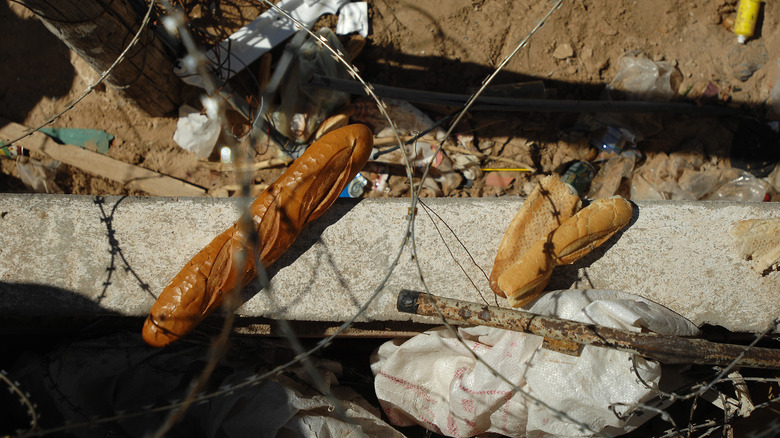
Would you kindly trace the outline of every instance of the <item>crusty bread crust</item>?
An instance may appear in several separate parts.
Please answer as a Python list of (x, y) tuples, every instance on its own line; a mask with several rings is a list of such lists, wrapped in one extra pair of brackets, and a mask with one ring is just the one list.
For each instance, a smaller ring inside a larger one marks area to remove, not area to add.
[(292, 244), (306, 225), (320, 216), (330, 207), (346, 186), (367, 161), (373, 148), (373, 133), (365, 125), (349, 125), (326, 134), (314, 143), (270, 186), (250, 206), (251, 221), (259, 237), (259, 245), (251, 242), (240, 220), (218, 236), (192, 259), (161, 293), (146, 319), (142, 332), (144, 340), (150, 345), (160, 347), (167, 345), (188, 333), (220, 305), (227, 295), (244, 286), (257, 275), (254, 256), (256, 250), (263, 266), (268, 266), (278, 259)]
[(620, 196), (597, 200), (564, 222), (547, 236), (538, 240), (513, 264), (500, 274), (497, 280), (498, 285), (506, 295), (511, 306), (516, 307), (524, 305), (537, 297), (548, 284), (555, 266), (573, 263), (606, 241), (619, 230), (626, 226), (631, 219), (633, 212), (631, 203)]
[(498, 278), (539, 240), (544, 239), (554, 230), (580, 209), (581, 202), (573, 188), (567, 184), (562, 182), (557, 175), (551, 175), (543, 178), (524, 202), (507, 229), (498, 250), (490, 276), (490, 287), (499, 296), (506, 297), (504, 290), (498, 285)]
[(549, 283), (554, 267), (575, 262), (600, 245), (629, 223), (633, 212), (632, 204), (621, 197), (615, 197), (597, 200), (568, 219), (545, 238), (540, 239), (533, 245), (513, 264), (498, 277), (498, 285), (505, 292), (511, 306), (516, 307), (522, 306), (536, 298)]

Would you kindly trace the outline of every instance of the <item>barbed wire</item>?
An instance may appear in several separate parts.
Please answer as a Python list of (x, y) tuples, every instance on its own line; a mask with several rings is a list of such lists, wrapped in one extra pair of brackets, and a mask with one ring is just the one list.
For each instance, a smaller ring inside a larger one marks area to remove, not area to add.
[[(372, 293), (351, 318), (345, 321), (330, 335), (318, 341), (313, 348), (304, 349), (287, 321), (282, 318), (279, 322), (282, 332), (295, 352), (293, 359), (237, 384), (226, 386), (210, 392), (202, 391), (217, 362), (224, 354), (234, 320), (234, 310), (241, 304), (236, 301), (238, 293), (233, 293), (224, 306), (227, 316), (217, 337), (211, 344), (207, 365), (190, 386), (188, 393), (182, 400), (160, 406), (150, 406), (136, 412), (125, 413), (45, 430), (38, 430), (34, 427), (24, 435), (48, 434), (161, 412), (169, 412), (168, 416), (156, 431), (154, 436), (163, 436), (182, 417), (193, 402), (231, 394), (237, 390), (257, 385), (300, 363), (307, 369), (316, 386), (326, 388), (309, 358), (329, 345), (364, 313), (382, 292), (401, 259), (404, 250), (410, 247), (417, 271), (426, 293), (430, 293), (417, 253), (415, 227), (418, 213), (417, 206), (418, 201), (435, 225), (434, 216), (447, 226), (448, 230), (457, 238), (455, 233), (434, 210), (419, 199), (425, 179), (429, 177), (430, 163), (426, 166), (418, 185), (414, 185), (413, 168), (395, 124), (387, 112), (386, 104), (373, 93), (373, 87), (365, 81), (341, 52), (329, 46), (324, 38), (315, 34), (268, 0), (262, 1), (320, 42), (347, 69), (350, 76), (362, 83), (365, 91), (375, 102), (379, 111), (387, 120), (402, 152), (411, 191), (409, 210), (406, 219), (406, 230), (395, 254)], [(208, 96), (204, 103), (209, 111), (219, 119), (225, 100), (215, 98), (224, 84), (218, 84), (208, 68), (208, 63), (202, 51), (189, 36), (183, 18), (169, 2), (163, 1), (169, 13), (166, 29), (176, 28), (188, 52), (186, 61), (195, 65), (206, 86)], [(557, 0), (531, 31), (485, 80), (451, 123), (444, 137), (448, 138), (473, 103), (502, 69), (528, 42), (533, 35), (562, 4), (564, 0)], [(694, 398), (691, 419), (698, 399), (718, 383), (730, 381), (729, 372), (733, 370), (736, 361), (724, 368), (715, 378), (693, 388), (685, 395), (662, 392), (643, 380), (636, 368), (636, 356), (632, 356), (634, 371), (643, 384), (666, 397)], [(582, 431), (601, 436), (606, 436), (527, 393), (493, 368), (471, 349), (467, 348), (474, 358), (529, 401), (549, 409), (557, 417), (577, 424)], [(139, 31), (110, 68), (73, 103), (24, 136), (14, 140), (10, 144), (20, 140), (57, 119), (71, 109), (104, 80), (132, 47), (149, 21), (155, 2), (151, 0), (149, 8)], [(242, 211), (247, 212), (252, 200), (248, 197), (251, 177), (248, 171), (242, 173), (240, 163), (248, 158), (248, 151), (241, 151), (238, 144), (234, 142), (230, 144), (242, 188)], [(708, 421), (680, 429), (666, 410), (646, 405), (640, 407), (654, 412), (673, 425), (673, 436), (709, 428), (714, 431), (729, 421), (727, 412), (723, 423)], [(278, 306), (265, 270), (256, 258), (255, 263), (259, 271), (258, 279), (254, 284), (265, 290), (273, 307)], [(461, 343), (466, 344), (459, 332), (442, 317), (442, 322)], [(756, 337), (746, 350), (754, 346), (777, 326), (776, 320), (772, 327)], [(346, 418), (337, 400), (330, 390), (322, 390), (331, 397), (339, 415)], [(258, 127), (263, 123), (263, 113), (259, 110), (255, 122)], [(247, 230), (254, 239), (258, 237), (255, 229), (246, 223)], [(758, 406), (768, 406), (779, 399), (774, 398)], [(440, 153), (443, 144), (442, 140), (434, 154)], [(458, 240), (467, 254), (469, 250)], [(777, 379), (765, 379), (762, 381), (777, 381)], [(472, 263), (479, 267), (472, 257)]]

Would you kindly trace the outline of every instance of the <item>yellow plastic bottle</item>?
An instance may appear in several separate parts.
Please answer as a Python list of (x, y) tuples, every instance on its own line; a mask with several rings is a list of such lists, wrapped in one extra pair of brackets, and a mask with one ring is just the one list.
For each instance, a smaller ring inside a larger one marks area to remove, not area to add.
[(761, 0), (739, 0), (737, 11), (736, 19), (734, 24), (733, 31), (737, 36), (739, 43), (744, 44), (748, 39), (754, 35), (757, 20), (760, 8)]

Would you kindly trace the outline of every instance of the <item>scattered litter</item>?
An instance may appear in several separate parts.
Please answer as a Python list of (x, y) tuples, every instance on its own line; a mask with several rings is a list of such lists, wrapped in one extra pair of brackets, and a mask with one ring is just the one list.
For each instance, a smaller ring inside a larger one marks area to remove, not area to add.
[(23, 151), (22, 147), (18, 146), (19, 145), (14, 144), (10, 146), (6, 146), (4, 142), (0, 141), (0, 157), (10, 158), (11, 159), (15, 159), (19, 156), (23, 155)]
[(753, 261), (751, 266), (755, 271), (764, 275), (772, 269), (777, 270), (780, 263), (780, 218), (775, 218), (771, 219), (752, 219), (739, 221), (732, 230), (732, 234), (737, 240), (738, 248), (740, 256)]
[(182, 105), (179, 109), (179, 118), (177, 124), (177, 128), (173, 138), (176, 143), (184, 149), (195, 154), (200, 159), (204, 159), (208, 158), (215, 146), (219, 137), (221, 129), (219, 120), (212, 119), (189, 105)]
[(561, 176), (561, 180), (565, 183), (573, 187), (576, 192), (581, 195), (587, 192), (596, 173), (596, 170), (594, 166), (588, 162), (584, 161), (576, 161), (569, 166), (565, 173)]
[(390, 188), (388, 186), (389, 177), (390, 175), (386, 173), (382, 173), (380, 174), (372, 174), (372, 178), (373, 182), (372, 191), (380, 193), (386, 194), (390, 192)]
[[(430, 178), (427, 178), (425, 183), (433, 190), (437, 197), (448, 193), (459, 186), (463, 178), (459, 173), (454, 170), (452, 161), (443, 149), (436, 152), (438, 145), (422, 141), (417, 141), (410, 145), (406, 145), (406, 152), (413, 166), (422, 169), (430, 163), (431, 167), (430, 172)], [(438, 186), (432, 187), (429, 180), (432, 180)]]
[(54, 182), (55, 174), (61, 163), (55, 160), (50, 160), (46, 163), (25, 157), (19, 156), (16, 161), (16, 167), (19, 177), (27, 188), (38, 193), (64, 193), (62, 189)]
[[(217, 77), (224, 82), (297, 32), (297, 27), (289, 20), (274, 9), (269, 9), (252, 22), (241, 28), (213, 49), (207, 52), (207, 57)], [(300, 22), (310, 28), (323, 14), (334, 14), (349, 0), (309, 0), (305, 1), (289, 0), (281, 0), (276, 6), (284, 10)], [(201, 78), (196, 71), (194, 62), (187, 62), (186, 58), (179, 62), (177, 67), (174, 71), (184, 82), (198, 87), (205, 88)]]
[(480, 166), (480, 160), (476, 156), (467, 154), (459, 154), (453, 156), (453, 169), (460, 171), (465, 178), (472, 181), (482, 176), (484, 170)]
[(58, 128), (44, 127), (38, 130), (54, 139), (58, 144), (68, 144), (77, 146), (104, 154), (108, 152), (109, 146), (114, 137), (113, 135), (101, 130), (73, 128)]
[(491, 172), (486, 176), (485, 181), (485, 185), (491, 186), (502, 187), (506, 188), (510, 186), (514, 182), (515, 178), (513, 177), (504, 176), (499, 173)]
[[(467, 345), (462, 345), (446, 327), (439, 327), (403, 342), (398, 340), (384, 343), (372, 358), (376, 393), (391, 423), (400, 426), (418, 424), (435, 432), (457, 437), (467, 437), (489, 432), (510, 436), (582, 436), (579, 427), (547, 408), (532, 402), (493, 374), (493, 370), (473, 358), (475, 352), (493, 369), (539, 400), (597, 431), (609, 430), (610, 434), (629, 432), (654, 416), (658, 411), (638, 408), (641, 404), (663, 409), (654, 390), (662, 376), (673, 375), (675, 371), (664, 369), (656, 362), (637, 359), (637, 371), (650, 386), (646, 386), (637, 379), (629, 353), (599, 347), (583, 346), (579, 358), (542, 348), (543, 337), (488, 327), (458, 328)], [(540, 298), (529, 310), (533, 313), (558, 316), (566, 319), (633, 331), (650, 330), (660, 334), (686, 336), (696, 335), (699, 331), (690, 321), (658, 304), (637, 296), (617, 291), (569, 290), (553, 292)]]
[(634, 160), (631, 156), (619, 155), (609, 159), (602, 163), (591, 184), (587, 197), (593, 199), (607, 198), (617, 194), (622, 182), (626, 179), (630, 179), (634, 169)]
[(628, 142), (634, 143), (634, 136), (627, 129), (609, 125), (602, 136), (592, 138), (591, 145), (597, 149), (598, 154), (594, 161), (596, 162), (603, 161), (616, 156), (620, 154)]
[(338, 21), (336, 27), (336, 33), (339, 35), (347, 35), (356, 32), (364, 38), (367, 38), (369, 29), (367, 2), (355, 2), (353, 3), (348, 3), (340, 9)]
[(760, 202), (765, 200), (770, 184), (746, 171), (735, 168), (719, 168), (704, 160), (700, 153), (693, 151), (687, 152), (679, 151), (669, 155), (662, 153), (652, 154), (647, 161), (636, 169), (631, 177), (630, 198), (634, 200), (711, 200)]
[(742, 82), (746, 82), (753, 74), (764, 66), (769, 60), (767, 48), (764, 44), (758, 43), (757, 44), (741, 45), (737, 45), (731, 49), (728, 55), (728, 67), (733, 77)]
[(617, 94), (624, 94), (629, 100), (667, 101), (672, 99), (676, 93), (678, 85), (681, 79), (681, 74), (677, 71), (672, 62), (666, 61), (654, 61), (637, 51), (628, 51), (618, 60), (619, 70), (617, 74), (607, 87), (608, 93), (613, 97)]
[(338, 197), (359, 198), (364, 195), (366, 188), (369, 184), (368, 179), (361, 174), (359, 172), (354, 178), (344, 189)]
[(701, 199), (708, 200), (737, 201), (748, 202), (761, 202), (765, 201), (769, 184), (765, 181), (756, 177), (750, 173), (733, 169), (737, 176), (720, 186), (710, 194)]

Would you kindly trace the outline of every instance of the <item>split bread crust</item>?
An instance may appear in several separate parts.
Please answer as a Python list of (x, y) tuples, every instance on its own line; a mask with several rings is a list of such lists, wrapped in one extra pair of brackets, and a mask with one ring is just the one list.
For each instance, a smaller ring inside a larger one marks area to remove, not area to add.
[[(559, 265), (574, 263), (600, 245), (629, 223), (634, 212), (630, 202), (619, 196), (597, 200), (579, 211), (579, 198), (572, 192), (552, 191), (559, 184), (569, 187), (555, 175), (544, 178), (526, 201), (506, 232), (490, 277), (491, 287), (498, 295), (506, 297), (513, 308), (523, 306), (539, 296), (550, 281), (554, 268)], [(552, 204), (561, 207), (561, 211), (551, 208)], [(570, 208), (575, 210), (566, 218)]]
[(303, 155), (293, 162), (284, 173), (255, 200), (249, 210), (249, 217), (241, 219), (217, 237), (190, 260), (180, 273), (174, 277), (159, 296), (146, 319), (142, 332), (143, 338), (149, 345), (160, 347), (167, 345), (190, 332), (223, 302), (227, 294), (235, 293), (257, 275), (255, 256), (265, 268), (272, 264), (290, 247), (307, 224), (319, 218), (333, 203), (346, 186), (365, 165), (373, 148), (373, 133), (367, 126), (357, 124), (340, 128), (326, 134), (307, 148)]

